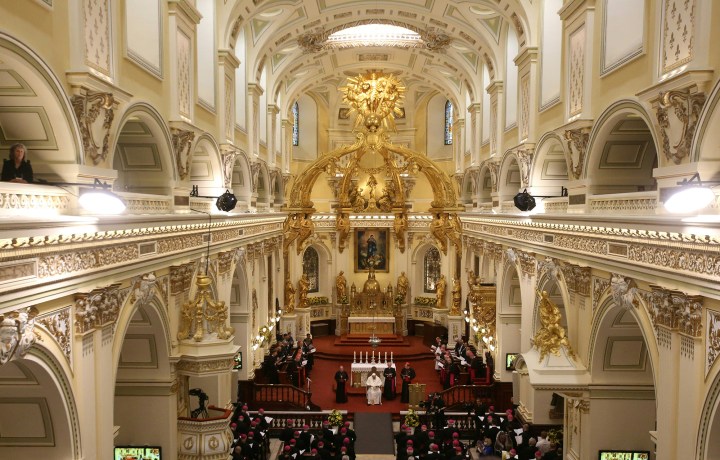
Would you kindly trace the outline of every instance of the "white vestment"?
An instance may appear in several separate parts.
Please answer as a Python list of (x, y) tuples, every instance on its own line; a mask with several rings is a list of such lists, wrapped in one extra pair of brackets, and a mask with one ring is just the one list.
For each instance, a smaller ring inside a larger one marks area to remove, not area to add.
[(383, 385), (382, 379), (374, 374), (367, 378), (366, 384), (368, 404), (381, 404), (382, 387)]

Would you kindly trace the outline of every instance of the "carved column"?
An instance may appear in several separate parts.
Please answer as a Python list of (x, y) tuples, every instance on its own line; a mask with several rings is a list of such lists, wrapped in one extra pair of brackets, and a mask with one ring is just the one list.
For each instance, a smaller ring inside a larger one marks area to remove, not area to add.
[(282, 129), (281, 134), (281, 141), (282, 169), (283, 173), (290, 173), (290, 162), (292, 154), (292, 143), (293, 123), (290, 119), (283, 118), (281, 122)]
[(217, 138), (224, 138), (225, 142), (234, 144), (235, 130), (235, 103), (236, 99), (235, 90), (235, 79), (236, 69), (241, 65), (233, 50), (218, 50), (218, 93), (221, 97), (221, 109), (218, 110), (218, 132), (221, 133)]
[(470, 157), (470, 166), (478, 166), (480, 163), (480, 154), (482, 134), (482, 103), (473, 103), (468, 108), (468, 112), (470, 115), (471, 130), (470, 147), (471, 154)]
[(248, 83), (246, 99), (247, 103), (247, 144), (251, 159), (257, 159), (259, 156), (259, 144), (260, 140), (259, 133), (260, 125), (259, 121), (260, 111), (260, 97), (264, 91), (262, 87), (255, 83)]
[(267, 121), (266, 125), (267, 133), (267, 160), (268, 167), (274, 167), (276, 163), (276, 152), (278, 149), (276, 142), (277, 138), (276, 136), (278, 125), (279, 106), (270, 103), (267, 108)]
[(561, 18), (563, 22), (565, 51), (565, 94), (564, 98), (566, 102), (565, 115), (568, 122), (583, 118), (590, 118), (592, 111), (592, 95), (591, 91), (592, 81), (590, 74), (593, 67), (595, 46), (593, 46), (594, 34), (594, 26), (595, 2), (590, 0), (582, 0), (574, 2), (566, 2), (559, 12)]
[(455, 158), (455, 169), (456, 173), (462, 173), (466, 167), (464, 160), (466, 148), (465, 147), (465, 119), (459, 119), (454, 122), (452, 129), (453, 129), (453, 147)]
[(487, 90), (490, 95), (490, 157), (496, 156), (502, 153), (498, 150), (502, 148), (504, 131), (503, 127), (504, 121), (504, 83), (501, 81), (494, 81), (489, 86)]

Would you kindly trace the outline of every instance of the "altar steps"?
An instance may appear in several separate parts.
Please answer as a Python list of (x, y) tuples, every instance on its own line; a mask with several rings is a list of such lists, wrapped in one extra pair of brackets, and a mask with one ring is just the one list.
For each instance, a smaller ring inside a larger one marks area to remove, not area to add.
[[(370, 337), (369, 335), (343, 335), (335, 339), (334, 346), (351, 347), (355, 347), (359, 352), (360, 348), (369, 350), (373, 350), (368, 341)], [(381, 339), (381, 345), (383, 348), (392, 347), (409, 347), (410, 345), (409, 341), (405, 337), (392, 334), (378, 334), (375, 336)]]
[[(381, 340), (380, 346), (374, 350), (368, 342), (369, 337), (361, 335), (346, 336), (335, 337), (331, 344), (326, 342), (328, 338), (324, 338), (322, 343), (316, 344), (317, 351), (315, 355), (317, 358), (342, 361), (347, 360), (352, 362), (354, 351), (358, 360), (360, 352), (367, 353), (370, 355), (379, 353), (383, 354), (387, 352), (389, 359), (392, 351), (394, 361), (411, 361), (431, 357), (430, 349), (418, 344), (413, 345), (410, 340), (406, 337), (391, 335), (377, 335)], [(384, 367), (384, 363), (379, 365)]]

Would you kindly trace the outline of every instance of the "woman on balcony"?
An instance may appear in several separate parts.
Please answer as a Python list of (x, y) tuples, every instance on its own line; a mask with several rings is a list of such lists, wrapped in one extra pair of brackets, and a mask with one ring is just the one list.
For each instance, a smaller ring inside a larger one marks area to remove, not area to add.
[(9, 150), (9, 160), (4, 160), (1, 178), (2, 181), (20, 183), (33, 183), (33, 171), (30, 162), (25, 159), (27, 150), (24, 144), (16, 143), (11, 146)]

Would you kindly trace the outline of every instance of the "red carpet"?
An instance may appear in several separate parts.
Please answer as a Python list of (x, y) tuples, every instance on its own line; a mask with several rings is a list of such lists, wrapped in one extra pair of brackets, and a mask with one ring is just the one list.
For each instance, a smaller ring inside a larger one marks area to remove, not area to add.
[[(406, 403), (400, 403), (400, 381), (398, 377), (398, 396), (392, 401), (387, 401), (383, 398), (383, 405), (368, 406), (364, 392), (357, 393), (349, 392), (348, 403), (336, 403), (333, 389), (334, 375), (341, 364), (349, 374), (354, 350), (359, 358), (360, 351), (373, 353), (371, 346), (353, 347), (335, 345), (336, 340), (335, 336), (313, 338), (317, 351), (314, 367), (310, 376), (311, 380), (312, 401), (324, 410), (335, 409), (346, 410), (350, 412), (388, 412), (397, 413), (408, 408)], [(393, 353), (396, 366), (399, 370), (406, 362), (410, 362), (417, 375), (413, 383), (426, 383), (426, 394), (442, 390), (438, 377), (434, 369), (434, 356), (427, 346), (423, 345), (421, 337), (405, 337), (408, 343), (397, 346), (385, 346), (381, 345), (375, 350), (376, 354), (380, 352), (383, 357), (387, 350), (388, 357)], [(381, 370), (386, 366), (381, 365), (377, 367)]]

